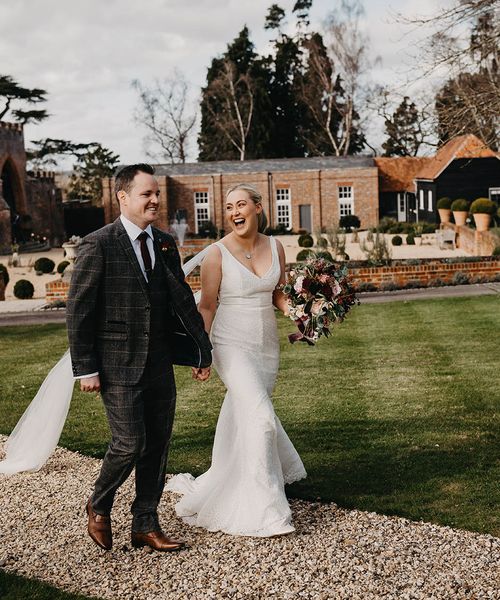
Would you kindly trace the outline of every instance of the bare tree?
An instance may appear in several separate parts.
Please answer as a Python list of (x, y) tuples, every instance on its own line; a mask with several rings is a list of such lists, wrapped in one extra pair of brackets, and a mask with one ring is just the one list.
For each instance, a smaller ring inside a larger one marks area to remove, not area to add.
[(247, 139), (250, 131), (254, 110), (254, 94), (252, 78), (249, 73), (239, 73), (231, 60), (226, 58), (223, 62), (219, 75), (209, 85), (206, 92), (207, 107), (214, 120), (214, 125), (239, 152), (240, 160), (245, 160)]
[(500, 74), (499, 70), (500, 52), (500, 10), (498, 0), (455, 0), (451, 7), (439, 10), (430, 16), (411, 17), (399, 15), (398, 21), (418, 27), (426, 33), (420, 44), (421, 51), (418, 60), (421, 79), (428, 80), (432, 75), (441, 78), (441, 87), (436, 95), (436, 134), (441, 142), (460, 134), (471, 132), (481, 137), (486, 144), (497, 147), (500, 127)]
[[(145, 87), (136, 79), (132, 84), (139, 94), (139, 103), (134, 115), (135, 121), (147, 128), (146, 143), (160, 148), (160, 154), (172, 163), (185, 162), (188, 154), (190, 140), (196, 120), (196, 110), (189, 105), (189, 86), (181, 73), (176, 70), (172, 77), (156, 82), (151, 88)], [(155, 157), (159, 154), (148, 149), (148, 156)]]
[(301, 99), (306, 104), (319, 135), (316, 145), (327, 145), (330, 153), (341, 156), (360, 150), (366, 142), (358, 112), (364, 105), (363, 87), (365, 84), (364, 79), (371, 65), (369, 57), (369, 39), (361, 32), (360, 19), (363, 14), (363, 9), (359, 0), (340, 0), (338, 7), (331, 12), (324, 24), (325, 36), (327, 42), (326, 49), (321, 38), (313, 36), (306, 44), (308, 59), (308, 77), (314, 80), (316, 85), (312, 86), (306, 77), (302, 82)]

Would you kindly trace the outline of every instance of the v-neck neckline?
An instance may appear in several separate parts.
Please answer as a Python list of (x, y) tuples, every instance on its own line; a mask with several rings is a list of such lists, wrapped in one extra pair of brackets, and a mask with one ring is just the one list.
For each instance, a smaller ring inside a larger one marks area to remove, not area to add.
[(222, 241), (218, 243), (223, 246), (225, 250), (237, 264), (239, 264), (241, 268), (255, 277), (260, 280), (263, 280), (269, 274), (272, 269), (274, 265), (275, 257), (275, 253), (274, 253), (271, 240), (274, 239), (270, 236), (269, 246), (271, 251), (271, 264), (267, 271), (261, 276), (258, 275), (253, 271), (246, 267), (243, 263), (238, 260)]

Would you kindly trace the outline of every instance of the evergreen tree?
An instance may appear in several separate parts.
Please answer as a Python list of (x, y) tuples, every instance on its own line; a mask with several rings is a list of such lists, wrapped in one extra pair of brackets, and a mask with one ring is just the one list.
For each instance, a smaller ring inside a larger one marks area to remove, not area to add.
[(68, 198), (84, 198), (91, 199), (94, 204), (100, 205), (102, 198), (102, 177), (112, 177), (119, 162), (119, 156), (115, 154), (110, 150), (97, 143), (89, 144), (85, 153), (78, 157), (77, 161), (73, 168), (73, 172), (70, 182), (70, 189), (68, 193)]
[(420, 125), (420, 116), (415, 103), (409, 101), (409, 97), (405, 96), (403, 100), (393, 113), (392, 117), (385, 120), (385, 132), (387, 136), (386, 140), (382, 145), (384, 152), (384, 156), (416, 156), (423, 141), (422, 136), (422, 131)]
[[(249, 36), (248, 28), (244, 27), (222, 56), (214, 59), (207, 72), (207, 84), (202, 90), (201, 113), (201, 127), (198, 139), (199, 149), (199, 161), (259, 158), (268, 154), (268, 145), (271, 138), (272, 124), (270, 117), (270, 105), (267, 91), (269, 79), (266, 61), (257, 56)], [(241, 142), (245, 148), (242, 155)]]
[(38, 88), (25, 88), (19, 85), (11, 76), (5, 75), (0, 75), (0, 101), (4, 102), (3, 107), (0, 107), (0, 121), (11, 111), (16, 120), (24, 124), (31, 122), (40, 122), (49, 116), (46, 110), (37, 110), (13, 109), (10, 103), (19, 101), (23, 103), (34, 104), (46, 101), (46, 91)]

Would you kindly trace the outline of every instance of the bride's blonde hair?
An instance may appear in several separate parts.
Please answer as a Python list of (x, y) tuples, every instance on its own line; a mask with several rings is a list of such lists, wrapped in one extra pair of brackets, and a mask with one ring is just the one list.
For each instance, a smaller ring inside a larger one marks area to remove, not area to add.
[[(226, 198), (234, 191), (240, 190), (245, 191), (253, 202), (262, 206), (262, 196), (258, 190), (253, 186), (249, 184), (241, 183), (229, 188), (226, 194)], [(260, 214), (258, 214), (258, 232), (263, 233), (267, 227), (267, 217), (265, 213), (263, 207)]]

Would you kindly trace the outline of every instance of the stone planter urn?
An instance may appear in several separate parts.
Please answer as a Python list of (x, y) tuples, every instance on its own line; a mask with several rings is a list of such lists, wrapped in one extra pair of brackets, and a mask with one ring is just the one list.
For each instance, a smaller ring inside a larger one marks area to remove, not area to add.
[(438, 208), (438, 212), (440, 217), (440, 221), (443, 223), (449, 223), (451, 219), (451, 209)]
[(467, 217), (468, 217), (468, 211), (453, 211), (453, 215), (455, 223), (458, 226), (465, 226)]
[(417, 246), (421, 246), (422, 242), (422, 237), (420, 236), (414, 236), (415, 245)]
[(487, 231), (489, 227), (491, 219), (491, 215), (482, 213), (474, 213), (473, 215), (476, 227), (476, 230), (480, 232)]
[(62, 247), (65, 251), (65, 257), (69, 264), (65, 269), (62, 275), (62, 280), (70, 282), (72, 271), (74, 267), (74, 262), (77, 256), (77, 252), (78, 244), (71, 242), (62, 243)]

